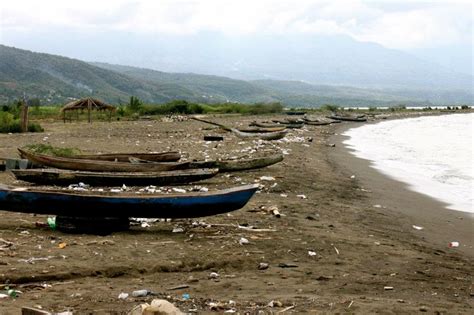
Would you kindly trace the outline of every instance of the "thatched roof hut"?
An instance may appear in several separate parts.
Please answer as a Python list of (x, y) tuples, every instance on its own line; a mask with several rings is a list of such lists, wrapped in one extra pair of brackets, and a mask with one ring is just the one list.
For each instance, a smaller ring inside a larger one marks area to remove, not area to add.
[(93, 98), (84, 98), (79, 100), (73, 101), (65, 105), (61, 110), (65, 122), (66, 118), (66, 111), (83, 110), (88, 110), (88, 121), (91, 122), (91, 110), (102, 111), (109, 111), (111, 115), (116, 109), (114, 106), (107, 104), (97, 99)]

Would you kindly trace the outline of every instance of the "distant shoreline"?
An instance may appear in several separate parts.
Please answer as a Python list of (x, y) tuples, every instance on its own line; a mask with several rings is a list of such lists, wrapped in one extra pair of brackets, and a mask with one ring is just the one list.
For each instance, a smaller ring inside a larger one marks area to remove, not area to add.
[[(462, 252), (474, 258), (474, 217), (470, 213), (447, 209), (447, 204), (423, 194), (411, 190), (407, 184), (396, 180), (371, 167), (372, 162), (355, 156), (350, 151), (342, 142), (348, 138), (341, 135), (348, 129), (361, 126), (355, 123), (341, 124), (335, 128), (335, 135), (331, 137), (331, 141), (336, 143), (336, 147), (327, 154), (340, 167), (352, 173), (357, 181), (369, 192), (368, 196), (372, 205), (380, 205), (383, 211), (387, 211), (397, 214), (403, 222), (401, 229), (418, 237), (444, 251), (454, 250)], [(451, 249), (447, 245), (452, 241), (460, 242), (459, 248)], [(415, 230), (412, 225), (422, 226), (423, 230)], [(401, 119), (414, 117), (391, 117), (388, 119)]]

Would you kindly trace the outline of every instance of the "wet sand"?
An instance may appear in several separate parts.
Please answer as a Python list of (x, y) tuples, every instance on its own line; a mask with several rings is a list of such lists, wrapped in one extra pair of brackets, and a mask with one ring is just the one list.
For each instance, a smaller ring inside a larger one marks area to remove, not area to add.
[[(414, 242), (422, 240), (442, 250), (447, 250), (449, 242), (456, 241), (460, 243), (459, 248), (450, 248), (451, 251), (460, 251), (474, 259), (474, 214), (465, 212), (447, 209), (447, 204), (423, 194), (411, 190), (406, 183), (394, 179), (372, 167), (372, 161), (357, 157), (350, 153), (351, 149), (347, 148), (342, 142), (349, 137), (341, 135), (350, 128), (357, 128), (357, 124), (340, 125), (331, 140), (337, 143), (336, 149), (330, 152), (330, 157), (348, 172), (352, 172), (363, 188), (367, 190), (373, 205), (382, 206), (381, 210), (399, 214), (402, 225), (400, 229), (401, 232), (414, 234)], [(413, 225), (423, 227), (423, 230), (414, 230)]]

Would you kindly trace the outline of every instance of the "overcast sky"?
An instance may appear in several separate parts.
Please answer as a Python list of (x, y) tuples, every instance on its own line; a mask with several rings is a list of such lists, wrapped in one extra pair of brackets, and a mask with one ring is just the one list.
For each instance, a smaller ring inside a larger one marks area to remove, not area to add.
[(231, 35), (262, 33), (282, 34), (289, 33), (339, 34), (348, 35), (358, 40), (376, 42), (386, 47), (404, 50), (408, 49), (427, 48), (452, 44), (472, 44), (473, 34), (472, 0), (420, 1), (401, 0), (395, 1), (327, 0), (249, 0), (228, 1), (222, 0), (87, 0), (75, 1), (53, 0), (15, 0), (1, 2), (0, 41), (13, 40), (6, 34), (44, 31), (73, 30), (86, 33), (106, 30), (111, 31), (127, 31), (133, 33), (190, 34), (202, 31), (216, 31)]

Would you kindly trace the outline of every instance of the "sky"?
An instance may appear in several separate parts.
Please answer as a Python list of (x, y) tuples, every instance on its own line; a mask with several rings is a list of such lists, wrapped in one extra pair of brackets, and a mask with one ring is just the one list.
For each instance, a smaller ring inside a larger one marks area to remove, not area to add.
[[(417, 1), (402, 0), (392, 1), (334, 0), (242, 0), (235, 1), (217, 0), (87, 0), (75, 1), (53, 0), (15, 0), (0, 2), (0, 43), (13, 46), (26, 45), (24, 39), (37, 34), (66, 34), (71, 31), (84, 35), (110, 32), (127, 34), (127, 36), (162, 34), (177, 36), (197, 34), (201, 32), (218, 32), (230, 38), (243, 35), (274, 34), (290, 36), (294, 34), (339, 35), (349, 36), (356, 40), (378, 43), (386, 47), (420, 54), (429, 58), (449, 59), (449, 54), (453, 53), (452, 62), (458, 57), (472, 59), (473, 37), (473, 0)], [(18, 47), (30, 49), (35, 47)]]

